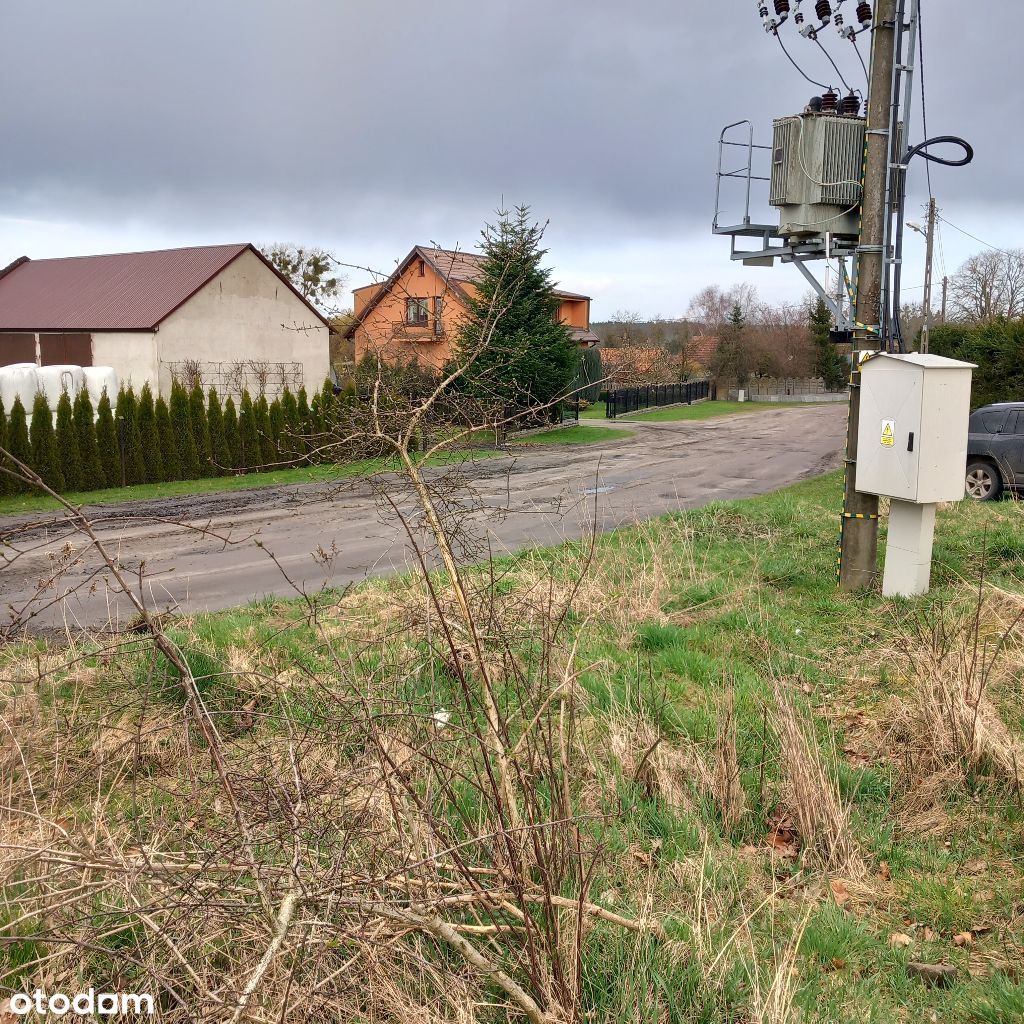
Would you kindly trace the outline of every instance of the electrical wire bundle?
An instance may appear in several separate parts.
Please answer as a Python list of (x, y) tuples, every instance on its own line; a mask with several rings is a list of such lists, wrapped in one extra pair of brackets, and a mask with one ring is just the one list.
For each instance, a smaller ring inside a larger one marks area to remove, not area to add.
[(815, 0), (811, 18), (801, 10), (804, 0), (770, 0), (755, 0), (765, 31), (774, 36), (788, 60), (806, 81), (824, 89), (832, 89), (831, 85), (827, 86), (808, 75), (787, 49), (779, 30), (787, 22), (792, 21), (799, 34), (816, 45), (828, 61), (841, 84), (852, 94), (859, 91), (852, 88), (835, 60), (821, 42), (820, 34), (830, 26), (835, 28), (840, 37), (851, 42), (856, 52), (866, 80), (868, 76), (867, 67), (858, 45), (858, 36), (872, 29), (874, 16), (872, 5), (866, 0), (858, 2), (853, 15), (859, 27), (847, 23), (844, 5), (851, 0)]

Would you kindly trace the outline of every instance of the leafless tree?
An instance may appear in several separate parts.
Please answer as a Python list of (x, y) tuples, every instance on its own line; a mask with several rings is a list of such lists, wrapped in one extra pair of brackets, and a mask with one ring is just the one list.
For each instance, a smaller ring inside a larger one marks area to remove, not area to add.
[(740, 283), (725, 289), (718, 285), (708, 285), (695, 294), (688, 306), (687, 317), (702, 327), (704, 333), (719, 336), (724, 328), (734, 307), (738, 306), (748, 322), (753, 322), (756, 318), (759, 302), (756, 288), (746, 283)]
[(1001, 316), (1016, 318), (1024, 316), (1024, 249), (1015, 249), (1004, 252), (993, 250), (984, 251), (969, 258), (953, 277), (950, 283), (950, 309), (954, 318), (970, 322), (985, 322)]

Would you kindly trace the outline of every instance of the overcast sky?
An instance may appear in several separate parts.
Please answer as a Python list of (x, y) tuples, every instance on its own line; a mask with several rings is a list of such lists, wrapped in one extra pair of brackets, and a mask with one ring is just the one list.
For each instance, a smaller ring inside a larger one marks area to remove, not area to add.
[[(750, 117), (768, 142), (773, 117), (799, 112), (813, 91), (762, 29), (754, 0), (141, 0), (0, 0), (0, 267), (23, 253), (36, 258), (222, 242), (280, 240), (322, 245), (347, 262), (388, 270), (417, 241), (472, 248), (482, 224), (499, 204), (528, 203), (549, 228), (550, 263), (563, 286), (593, 295), (595, 320), (622, 308), (673, 317), (684, 314), (691, 295), (705, 284), (749, 280), (769, 299), (798, 298), (805, 289), (795, 268), (747, 269), (728, 261), (728, 240), (711, 237), (717, 133), (726, 122)], [(922, 0), (929, 134), (962, 134), (979, 154), (970, 169), (933, 171), (935, 192), (948, 220), (997, 246), (1020, 246), (1022, 224), (1019, 59), (1017, 4)], [(785, 31), (791, 53), (811, 77), (839, 87), (838, 77), (814, 44)], [(863, 88), (864, 76), (851, 46), (830, 32), (824, 40), (850, 85)], [(942, 250), (949, 272), (980, 245), (945, 225)], [(907, 244), (909, 288), (923, 281), (923, 241), (912, 235)], [(912, 218), (926, 199), (923, 162), (913, 172)], [(367, 276), (353, 271), (349, 286), (366, 283)], [(919, 111), (911, 135), (921, 139)]]

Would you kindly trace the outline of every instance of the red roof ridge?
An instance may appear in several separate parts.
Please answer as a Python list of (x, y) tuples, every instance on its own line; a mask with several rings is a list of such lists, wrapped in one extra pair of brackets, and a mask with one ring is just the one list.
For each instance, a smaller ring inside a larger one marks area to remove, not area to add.
[(151, 331), (244, 253), (250, 251), (303, 302), (324, 326), (330, 323), (254, 245), (248, 242), (129, 252), (24, 260), (0, 278), (0, 331)]

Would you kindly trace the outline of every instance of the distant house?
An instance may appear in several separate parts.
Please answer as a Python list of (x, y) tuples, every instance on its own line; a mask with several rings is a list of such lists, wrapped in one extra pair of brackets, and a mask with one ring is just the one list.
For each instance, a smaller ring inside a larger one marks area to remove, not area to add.
[(710, 371), (718, 351), (720, 343), (718, 336), (700, 334), (693, 338), (688, 355), (691, 362), (700, 370), (706, 372)]
[[(387, 281), (354, 290), (353, 318), (344, 335), (354, 341), (356, 361), (371, 353), (390, 363), (417, 361), (425, 367), (440, 368), (452, 357), (455, 337), (466, 313), (468, 300), (477, 294), (476, 284), (480, 279), (484, 258), (478, 255), (416, 245)], [(574, 340), (582, 347), (593, 347), (600, 339), (590, 331), (590, 297), (556, 288), (555, 293), (560, 301), (559, 318), (571, 329)]]
[(174, 377), (237, 393), (243, 387), (274, 392), (286, 384), (318, 389), (328, 375), (329, 322), (249, 243), (133, 253), (33, 260), (23, 257), (0, 272), (0, 366), (23, 361), (40, 365), (70, 364), (114, 367), (120, 379), (139, 388), (147, 382), (165, 396)]

